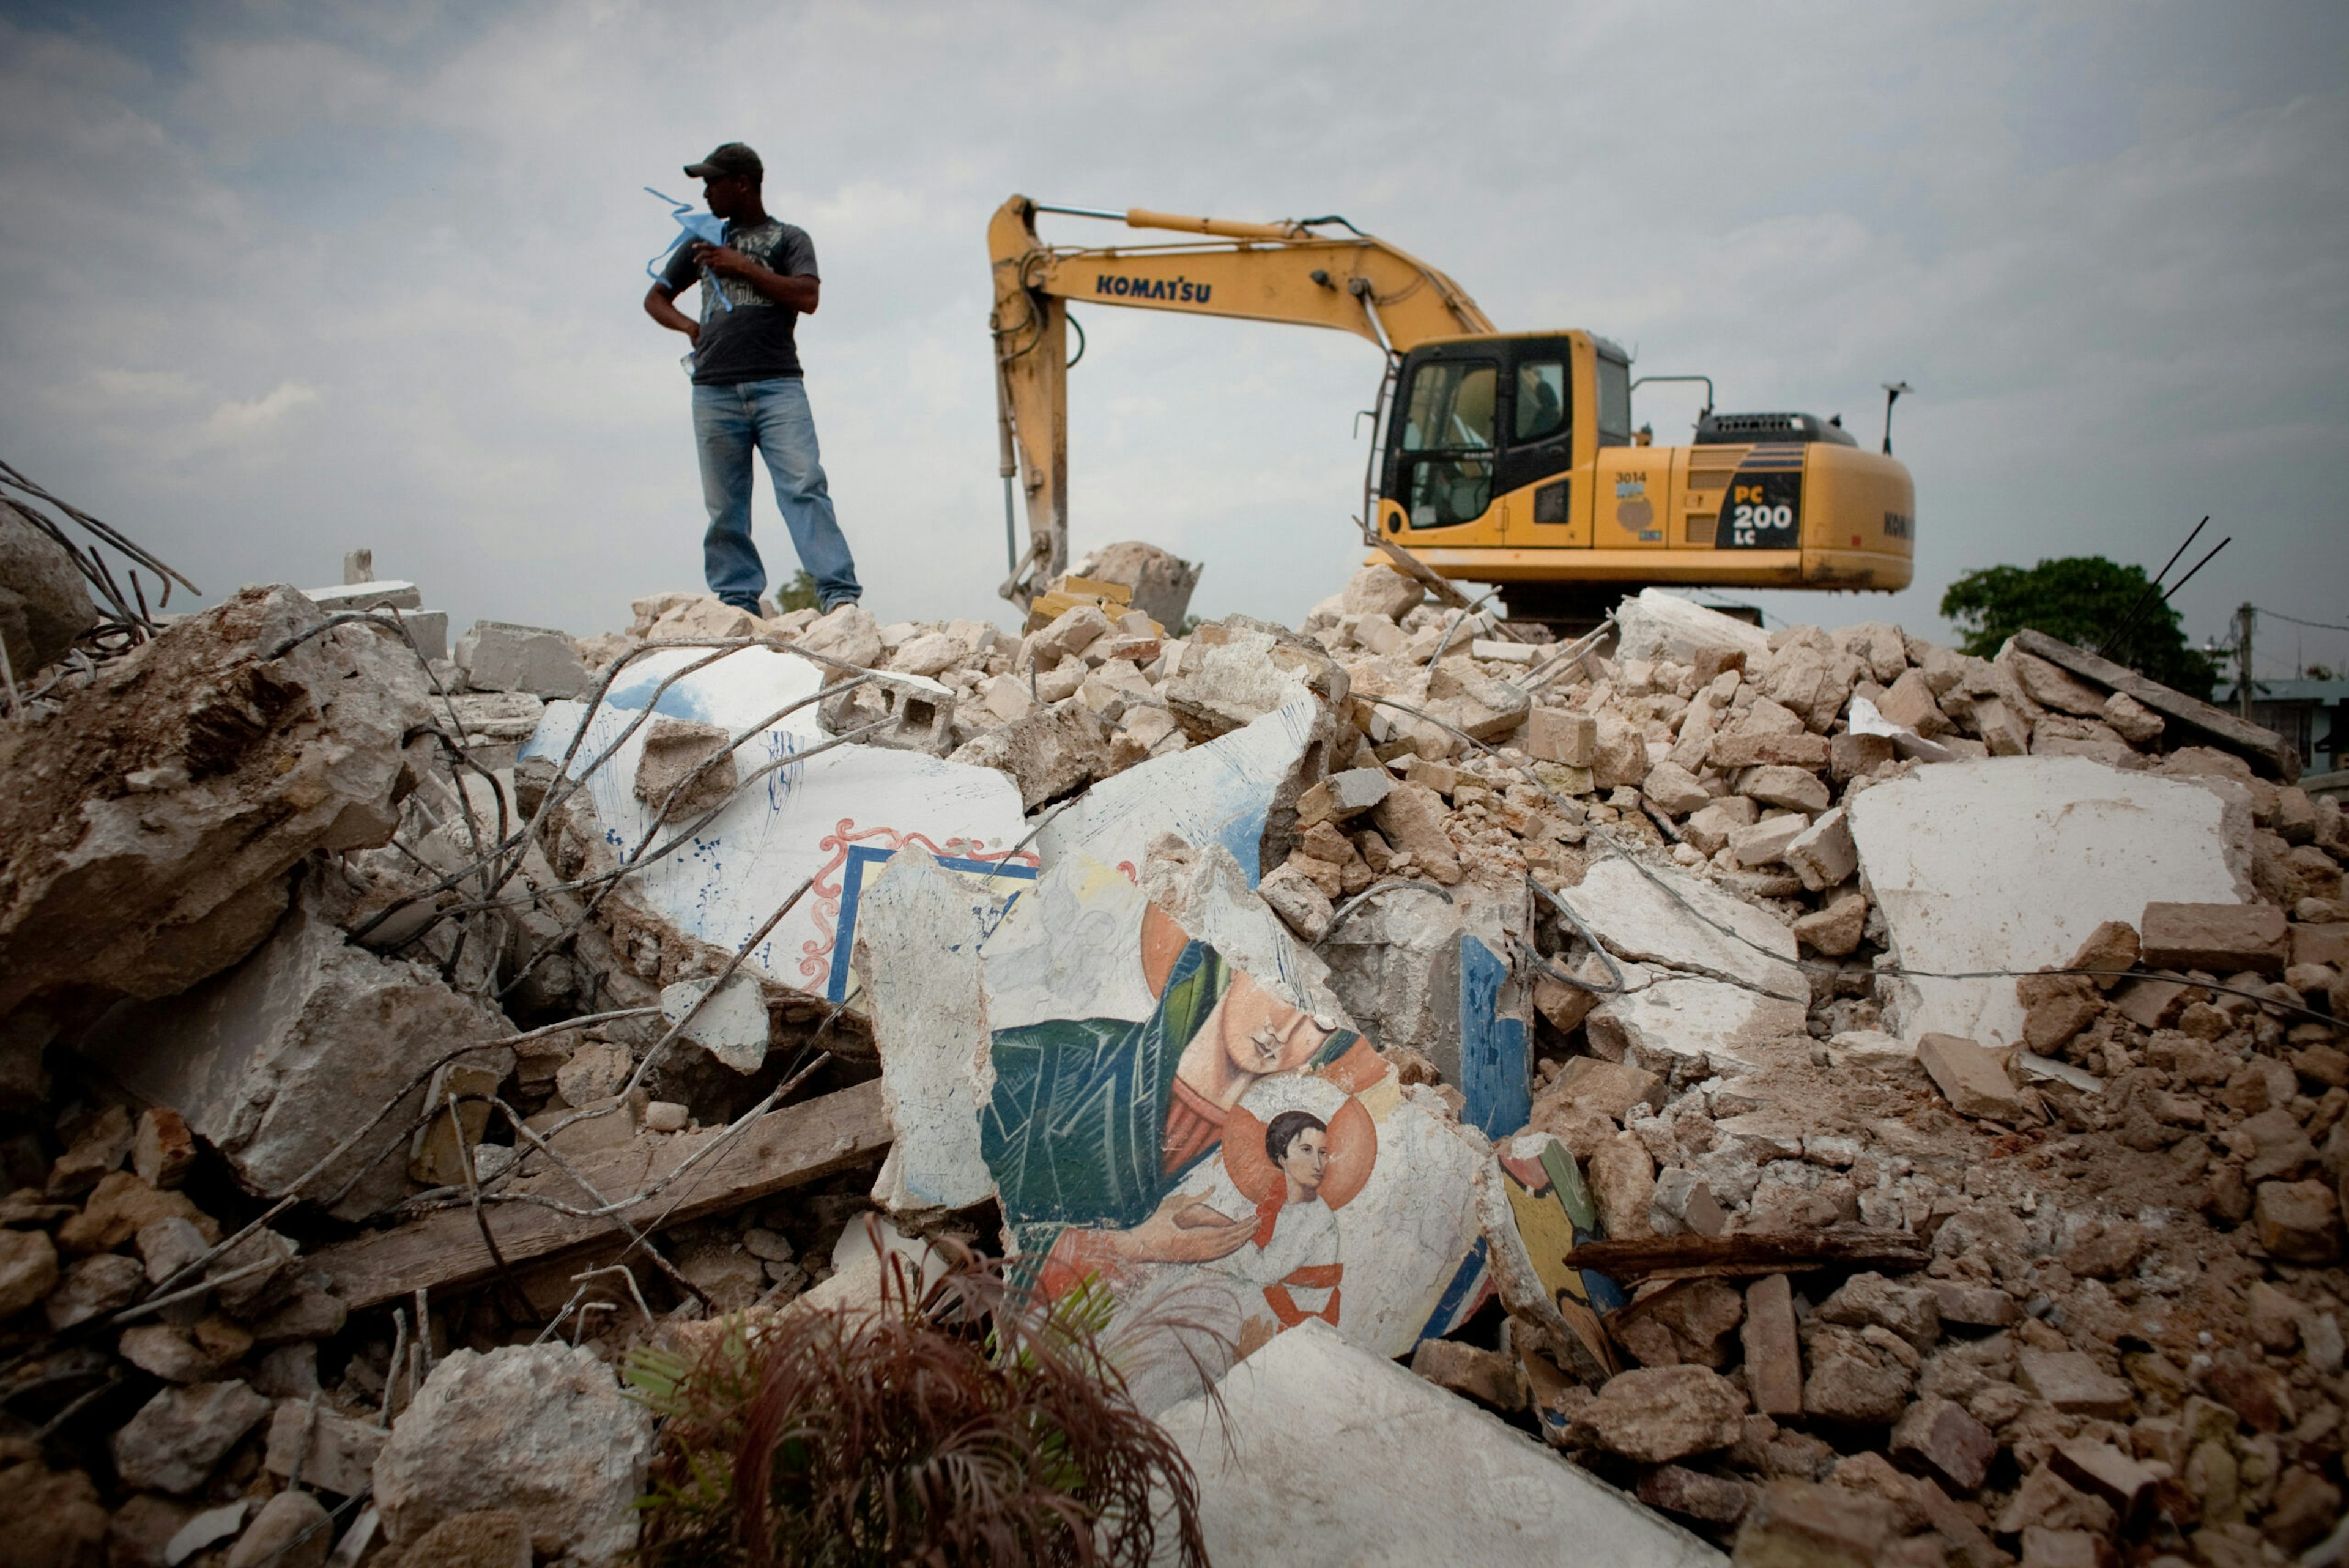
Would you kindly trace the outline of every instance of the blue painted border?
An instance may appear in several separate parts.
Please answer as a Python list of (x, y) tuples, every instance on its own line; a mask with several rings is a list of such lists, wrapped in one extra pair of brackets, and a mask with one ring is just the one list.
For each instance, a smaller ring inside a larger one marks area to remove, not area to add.
[[(843, 891), (835, 928), (835, 938), (825, 995), (835, 1005), (844, 1000), (852, 957), (853, 941), (865, 867), (890, 860), (896, 851), (863, 844), (849, 846), (843, 872)], [(1028, 882), (1036, 881), (1040, 868), (1027, 864), (941, 856), (936, 863), (950, 870), (978, 873), (993, 872), (1002, 876)]]
[(1418, 1336), (1420, 1340), (1441, 1337), (1457, 1327), (1468, 1305), (1475, 1300), (1488, 1268), (1488, 1243), (1481, 1233), (1468, 1252)]

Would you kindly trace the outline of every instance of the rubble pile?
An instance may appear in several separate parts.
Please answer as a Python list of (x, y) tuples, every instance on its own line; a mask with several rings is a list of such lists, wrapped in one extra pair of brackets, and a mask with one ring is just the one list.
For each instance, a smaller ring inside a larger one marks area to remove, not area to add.
[(884, 624), (859, 606), (759, 617), (696, 593), (651, 594), (616, 634), (478, 623), (450, 651), (409, 584), (251, 588), (38, 690), (0, 734), (1, 1515), (28, 1563), (623, 1562), (657, 1432), (614, 1371), (632, 1346), (702, 1345), (788, 1313), (870, 1300), (889, 1252), (945, 1233), (1003, 1253), (1038, 1290), (1102, 1289), (1112, 1359), (1199, 1469), (1211, 1546), (1326, 1561), (1407, 1538), (1542, 1562), (1568, 1530), (1643, 1562), (2285, 1563), (2342, 1515), (2349, 920), (2342, 808), (2302, 792), (2277, 738), (2032, 633), (1983, 661), (1878, 624), (1764, 629), (1651, 590), (1578, 641), (1509, 623), (1402, 569), (1366, 567), (1298, 627), (1185, 620), (1195, 565), (1129, 543), (1051, 585), (1017, 634), (983, 621)]

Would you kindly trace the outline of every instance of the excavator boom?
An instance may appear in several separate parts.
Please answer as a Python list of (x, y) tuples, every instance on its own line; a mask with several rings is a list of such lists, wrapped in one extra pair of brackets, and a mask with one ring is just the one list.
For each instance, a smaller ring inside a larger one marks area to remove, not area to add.
[[(1018, 601), (1069, 568), (1067, 389), (1069, 302), (1309, 325), (1354, 333), (1384, 351), (1378, 427), (1362, 523), (1367, 534), (1442, 576), (1505, 584), (1513, 614), (1587, 623), (1594, 606), (1643, 584), (1895, 590), (1909, 584), (1913, 561), (1914, 490), (1907, 470), (1889, 455), (1860, 450), (1837, 420), (1790, 413), (1716, 416), (1708, 405), (1691, 447), (1657, 448), (1631, 426), (1630, 356), (1586, 331), (1502, 333), (1445, 273), (1332, 216), (1261, 224), (1137, 210), (1116, 211), (1045, 206), (1014, 195), (989, 222), (1001, 457), (1011, 571), (1002, 593)], [(1035, 232), (1042, 211), (1097, 219), (1185, 237), (1173, 242), (1089, 247), (1048, 246)], [(1014, 480), (1025, 488), (1030, 542), (1021, 554), (1013, 513)]]
[[(1133, 209), (1121, 212), (1050, 208), (1014, 195), (995, 213), (988, 232), (995, 282), (994, 332), (1006, 484), (1023, 469), (1031, 535), (1028, 557), (1016, 564), (1005, 595), (1017, 596), (1021, 583), (1047, 581), (1067, 568), (1066, 306), (1070, 300), (1322, 327), (1355, 333), (1394, 356), (1433, 338), (1493, 332), (1492, 324), (1467, 294), (1444, 273), (1372, 236), (1315, 232), (1343, 220), (1251, 223)], [(1134, 229), (1195, 234), (1197, 241), (1112, 247), (1053, 247), (1042, 242), (1034, 227), (1040, 211), (1111, 219)]]

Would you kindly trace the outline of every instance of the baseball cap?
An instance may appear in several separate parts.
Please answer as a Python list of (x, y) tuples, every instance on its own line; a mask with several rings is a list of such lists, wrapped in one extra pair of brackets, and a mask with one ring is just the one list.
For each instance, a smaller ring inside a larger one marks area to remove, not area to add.
[(715, 149), (702, 160), (684, 166), (684, 171), (688, 177), (704, 179), (734, 175), (746, 175), (755, 179), (762, 177), (763, 166), (759, 155), (745, 143), (729, 142)]

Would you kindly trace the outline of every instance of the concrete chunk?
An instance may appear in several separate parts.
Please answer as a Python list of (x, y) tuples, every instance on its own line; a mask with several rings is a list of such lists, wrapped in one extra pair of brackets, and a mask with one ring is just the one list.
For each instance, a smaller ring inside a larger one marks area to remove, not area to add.
[(2050, 1351), (2026, 1348), (2019, 1352), (2015, 1381), (2062, 1412), (2109, 1419), (2126, 1417), (2135, 1395), (2129, 1384), (2104, 1373), (2090, 1357), (2080, 1351)]
[(548, 1558), (564, 1554), (585, 1568), (608, 1568), (632, 1553), (638, 1532), (632, 1505), (643, 1484), (653, 1445), (651, 1415), (624, 1396), (613, 1374), (588, 1349), (552, 1344), (478, 1353), (458, 1349), (439, 1363), (378, 1454), (372, 1470), (375, 1500), (393, 1544), (411, 1543), (444, 1519), (472, 1509), (501, 1508), (518, 1511), (528, 1521), (534, 1548)]
[(739, 767), (730, 734), (721, 727), (661, 716), (649, 726), (633, 782), (635, 797), (667, 822), (688, 822), (725, 802), (737, 786)]
[[(354, 850), (387, 842), (399, 821), (394, 805), (407, 735), (433, 717), (414, 656), (373, 629), (349, 624), (307, 637), (274, 660), (255, 655), (324, 622), (324, 614), (289, 588), (252, 588), (171, 626), (158, 639), (103, 665), (101, 674), (53, 719), (0, 733), (0, 1016), (46, 991), (73, 988), (102, 995), (165, 996), (182, 991), (241, 958), (266, 937), (286, 905), (287, 872), (312, 850)], [(124, 778), (142, 778), (149, 788), (124, 789)]]
[(2013, 1122), (2024, 1113), (2024, 1099), (2008, 1077), (2000, 1054), (1967, 1038), (1930, 1032), (1919, 1039), (1916, 1057), (1954, 1109), (1965, 1115)]
[(1602, 1448), (1642, 1463), (1660, 1463), (1729, 1447), (1741, 1437), (1746, 1399), (1733, 1383), (1704, 1367), (1686, 1365), (1635, 1368), (1611, 1378), (1576, 1420), (1576, 1428)]
[(1846, 809), (1839, 807), (1826, 812), (1787, 845), (1783, 857), (1810, 892), (1822, 892), (1848, 881), (1857, 868), (1857, 851), (1851, 836)]
[(1660, 589), (1648, 588), (1618, 606), (1619, 658), (1694, 665), (1702, 650), (1733, 651), (1744, 654), (1747, 668), (1758, 668), (1770, 655), (1769, 636), (1758, 625), (1716, 612)]
[(1393, 777), (1381, 769), (1351, 769), (1331, 774), (1305, 791), (1298, 801), (1298, 827), (1305, 830), (1325, 821), (1346, 821), (1377, 806), (1394, 787)]
[(277, 1406), (266, 1438), (265, 1466), (274, 1475), (290, 1477), (298, 1453), (302, 1485), (348, 1497), (370, 1484), (372, 1466), (389, 1434), (373, 1423), (343, 1416), (328, 1408), (313, 1409), (299, 1401), (286, 1400)]
[(1730, 845), (1740, 865), (1753, 867), (1783, 861), (1793, 845), (1809, 830), (1809, 820), (1797, 813), (1765, 820), (1731, 834)]
[(1519, 743), (1534, 759), (1588, 769), (1595, 764), (1597, 749), (1597, 727), (1595, 718), (1588, 713), (1570, 713), (1549, 707), (1536, 707), (1526, 716)]
[(1095, 778), (1110, 773), (1108, 732), (1098, 717), (1081, 703), (1066, 702), (1034, 711), (1026, 717), (978, 737), (954, 752), (948, 760), (958, 764), (994, 769), (1010, 776), (1019, 785), (1023, 807), (1030, 810), (1074, 791)]
[(1732, 769), (1752, 767), (1787, 767), (1816, 772), (1829, 767), (1834, 747), (1829, 737), (1801, 731), (1747, 730), (1716, 733), (1706, 753), (1706, 760), (1713, 767)]
[(454, 660), (465, 674), (467, 685), (479, 691), (522, 691), (547, 699), (574, 697), (587, 686), (590, 678), (569, 636), (562, 631), (480, 620), (458, 641)]
[(1369, 565), (1358, 570), (1342, 589), (1341, 603), (1347, 614), (1381, 614), (1397, 622), (1423, 601), (1425, 590), (1414, 580), (1384, 565)]
[(2289, 958), (2290, 934), (2284, 911), (2269, 906), (2222, 903), (2147, 903), (2139, 923), (2141, 960), (2149, 966), (2223, 974), (2247, 970), (2281, 975)]
[(1894, 1427), (1889, 1447), (1896, 1461), (1928, 1475), (1956, 1494), (1968, 1496), (1981, 1489), (1999, 1446), (1992, 1433), (1961, 1407), (1948, 1398), (1930, 1398), (1914, 1404)]
[(164, 1388), (112, 1435), (109, 1445), (118, 1473), (127, 1485), (178, 1494), (194, 1491), (241, 1438), (270, 1412), (271, 1403), (239, 1380)]
[(81, 573), (62, 547), (8, 506), (0, 506), (0, 634), (14, 676), (20, 683), (67, 654), (75, 640), (97, 623), (98, 616)]
[[(453, 990), (431, 969), (353, 947), (305, 895), (254, 956), (181, 998), (123, 1009), (83, 1049), (88, 1058), (142, 1099), (179, 1109), (190, 1129), (217, 1146), (242, 1183), (260, 1196), (277, 1197), (399, 1089), (456, 1046), (495, 1040), (513, 1031), (502, 1014)], [(405, 1194), (405, 1162), (374, 1158), (401, 1140), (408, 1118), (388, 1116), (305, 1195), (332, 1192), (370, 1161), (374, 1170), (334, 1211), (344, 1218), (366, 1218)], [(502, 1077), (513, 1067), (511, 1048), (487, 1046), (472, 1062)], [(420, 1088), (406, 1102), (411, 1113), (421, 1106)]]
[(1745, 1363), (1745, 1380), (1755, 1409), (1766, 1417), (1798, 1417), (1802, 1413), (1804, 1378), (1799, 1337), (1792, 1303), (1791, 1284), (1785, 1274), (1773, 1274), (1755, 1281), (1745, 1292), (1746, 1313), (1740, 1331)]

